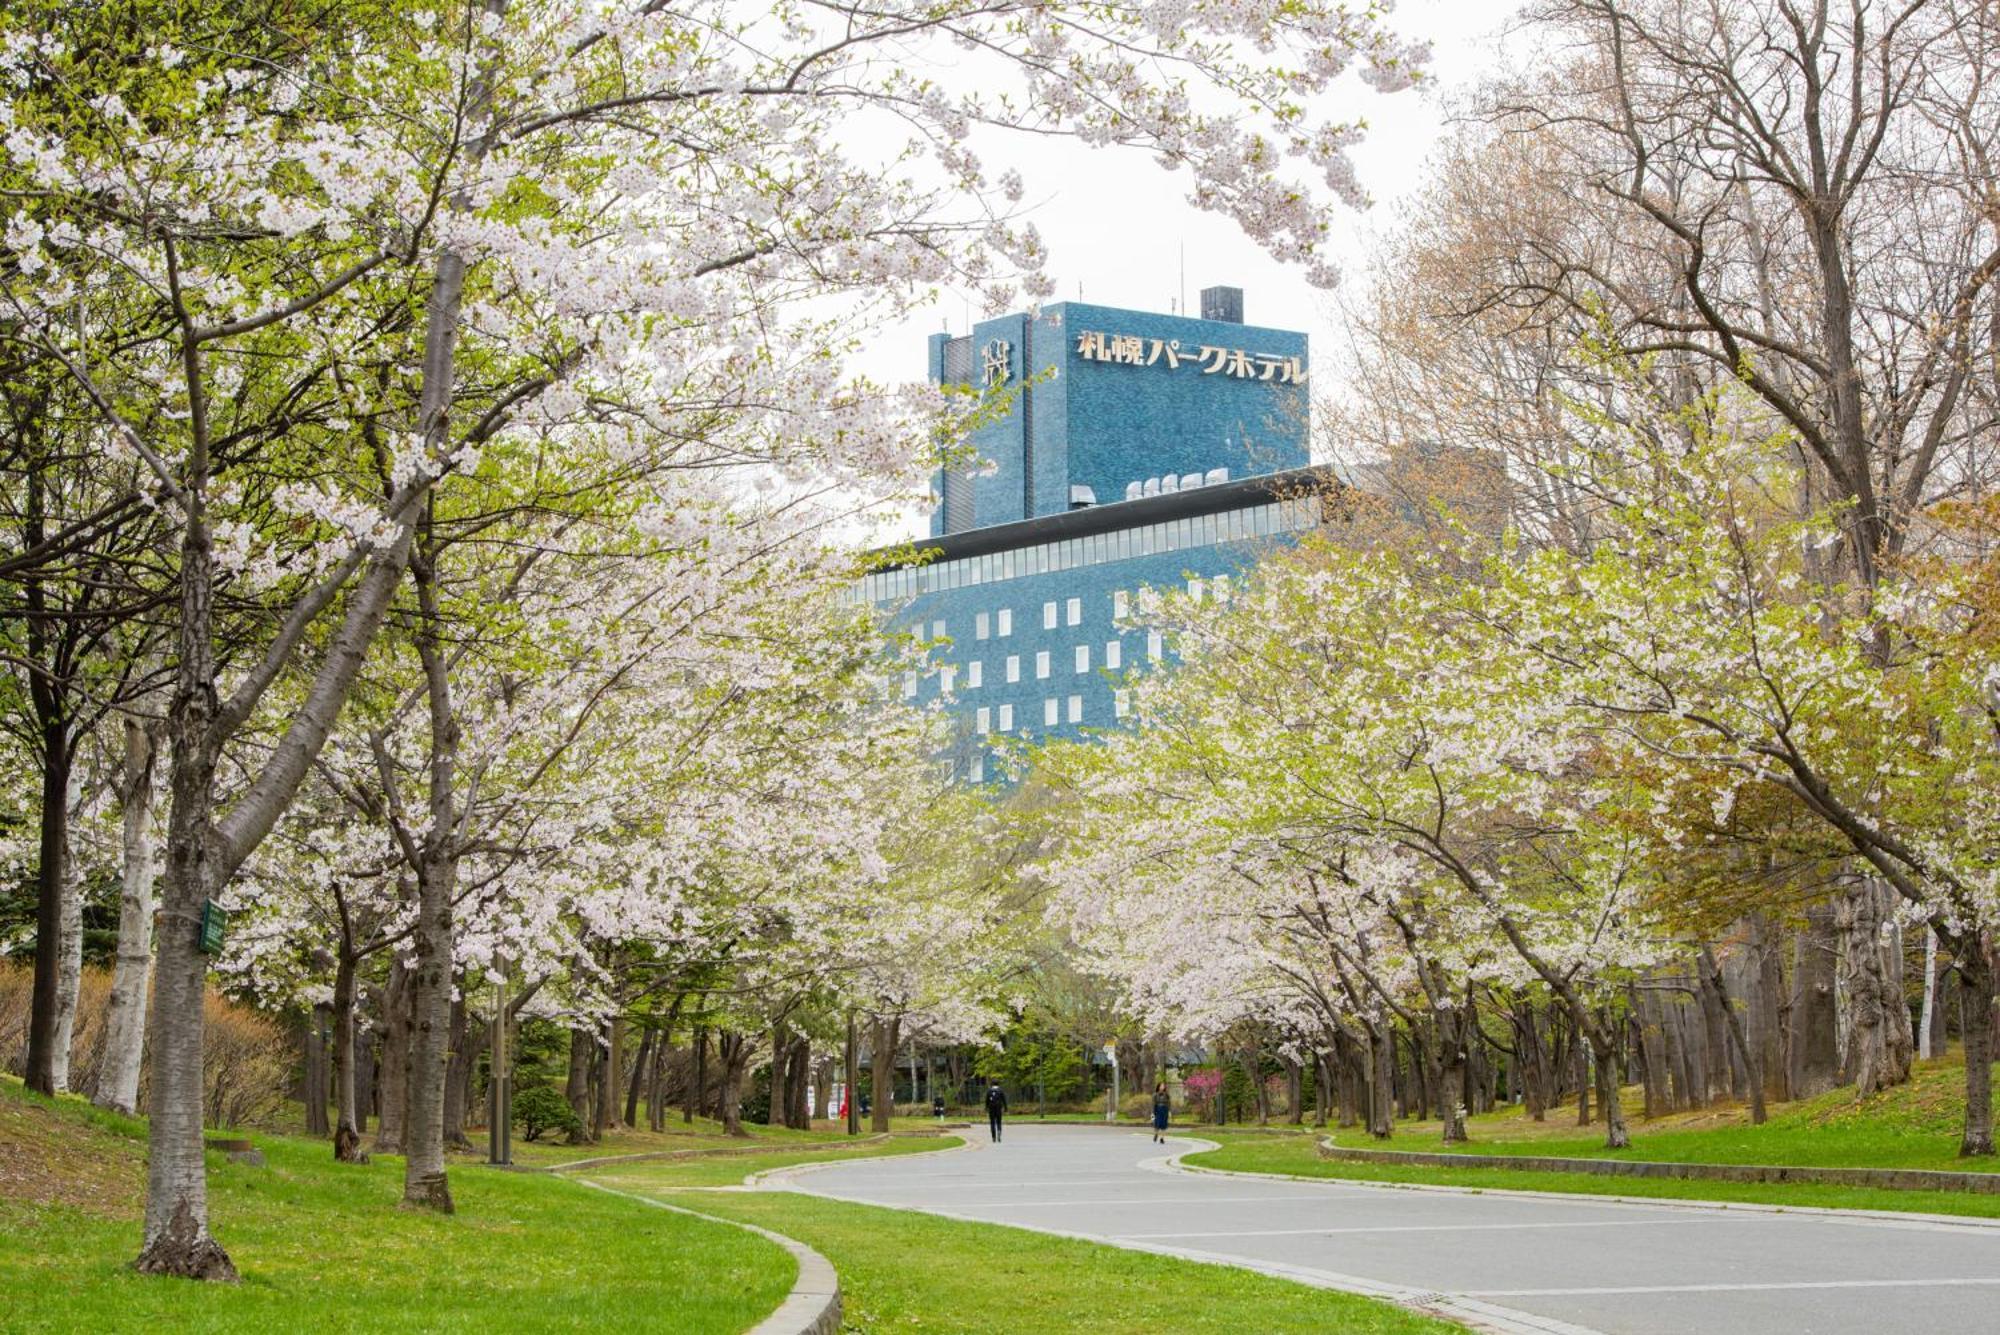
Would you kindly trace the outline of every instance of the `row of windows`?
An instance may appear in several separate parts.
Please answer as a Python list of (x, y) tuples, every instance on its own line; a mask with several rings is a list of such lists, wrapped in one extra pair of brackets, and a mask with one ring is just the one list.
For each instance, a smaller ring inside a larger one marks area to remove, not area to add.
[[(1220, 543), (1245, 540), (1311, 528), (1319, 523), (1319, 498), (1307, 496), (1257, 506), (1175, 520), (923, 566), (879, 572), (865, 577), (849, 595), (850, 599), (877, 602), (906, 599), (926, 593), (966, 587)], [(1011, 634), (1011, 618), (1003, 612), (1000, 636)], [(1044, 606), (1045, 626), (1055, 625), (1047, 619), (1049, 604)]]
[[(1043, 722), (1045, 726), (1056, 726), (1065, 721), (1070, 724), (1082, 724), (1085, 720), (1083, 696), (1079, 694), (1070, 694), (1065, 698), (1047, 697), (1043, 702)], [(981, 706), (976, 712), (975, 727), (980, 736), (990, 735), (994, 730), (996, 710)], [(998, 731), (1012, 732), (1016, 723), (1012, 704), (1002, 704), (997, 709)], [(1129, 707), (1128, 691), (1120, 689), (1114, 692), (1113, 706), (1115, 717), (1122, 719), (1127, 715)]]
[[(1123, 643), (1118, 640), (1110, 640), (1104, 643), (1101, 665), (1106, 670), (1116, 671), (1123, 668)], [(984, 660), (975, 659), (963, 664), (966, 690), (979, 689), (984, 685)], [(1090, 645), (1078, 645), (1072, 650), (1073, 673), (1082, 674), (1092, 671), (1092, 653)], [(948, 695), (957, 690), (959, 665), (947, 664), (938, 669), (941, 691)], [(1021, 681), (1021, 655), (1007, 655), (1003, 663), (1004, 680), (1009, 684)], [(1040, 651), (1035, 655), (1034, 674), (1036, 679), (1048, 679), (1052, 671), (1051, 651)], [(1148, 658), (1159, 659), (1165, 651), (1162, 632), (1154, 630), (1147, 633)], [(911, 697), (916, 693), (919, 677), (917, 673), (905, 673), (904, 694)]]
[[(975, 614), (975, 640), (986, 640), (996, 615), (1001, 637), (1010, 637), (1012, 632), (1011, 609), (1002, 608), (994, 615), (982, 610)], [(1130, 594), (1123, 589), (1112, 592), (1112, 619), (1119, 624), (1130, 616)], [(1067, 626), (1074, 627), (1081, 625), (1083, 617), (1081, 597), (1071, 597), (1066, 600), (1064, 616)], [(1188, 593), (1197, 601), (1203, 599), (1211, 582), (1199, 577), (1190, 577), (1187, 581)], [(1056, 629), (1058, 625), (1057, 602), (1049, 601), (1044, 604), (1043, 629)], [(943, 617), (930, 621), (930, 640), (941, 641), (947, 637), (948, 623)], [(1218, 598), (1226, 598), (1229, 585), (1229, 575), (1216, 575), (1211, 583)], [(920, 622), (917, 628), (920, 633), (923, 627)], [(1108, 666), (1117, 667), (1114, 660)]]

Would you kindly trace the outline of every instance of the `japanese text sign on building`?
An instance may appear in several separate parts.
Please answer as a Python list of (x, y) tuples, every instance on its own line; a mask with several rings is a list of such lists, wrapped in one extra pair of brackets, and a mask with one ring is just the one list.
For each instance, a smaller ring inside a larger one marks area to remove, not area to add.
[(1221, 374), (1234, 378), (1272, 381), (1282, 384), (1304, 384), (1308, 374), (1299, 357), (1255, 353), (1240, 349), (1206, 344), (1191, 352), (1177, 339), (1147, 338), (1135, 335), (1086, 331), (1077, 334), (1076, 355), (1095, 361), (1136, 366), (1164, 365), (1167, 370), (1178, 370), (1184, 363), (1199, 364), (1203, 375)]

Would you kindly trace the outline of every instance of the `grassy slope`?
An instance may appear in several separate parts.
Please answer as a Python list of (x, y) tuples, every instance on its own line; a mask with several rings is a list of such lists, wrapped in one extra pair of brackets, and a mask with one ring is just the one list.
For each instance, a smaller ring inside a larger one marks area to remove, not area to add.
[[(1983, 1171), (2000, 1170), (1995, 1159), (1960, 1160), (1956, 1153), (1962, 1106), (1962, 1066), (1941, 1060), (1920, 1064), (1911, 1083), (1859, 1102), (1845, 1090), (1775, 1108), (1764, 1127), (1750, 1126), (1746, 1110), (1734, 1106), (1632, 1123), (1634, 1145), (1626, 1151), (1605, 1150), (1600, 1129), (1578, 1128), (1570, 1110), (1554, 1111), (1540, 1124), (1512, 1109), (1471, 1119), (1472, 1144), (1442, 1147), (1436, 1122), (1398, 1123), (1394, 1139), (1379, 1143), (1353, 1130), (1336, 1133), (1336, 1144), (1366, 1147), (1689, 1162), (1888, 1167)], [(1833, 1186), (1659, 1181), (1494, 1169), (1425, 1168), (1328, 1162), (1317, 1158), (1311, 1136), (1243, 1134), (1229, 1136), (1222, 1150), (1189, 1157), (1194, 1166), (1368, 1180), (1835, 1207), (1903, 1210), (2000, 1217), (2000, 1196), (1857, 1189)]]
[[(211, 1159), (211, 1222), (245, 1276), (241, 1285), (204, 1287), (135, 1275), (128, 1263), (137, 1250), (143, 1127), (66, 1100), (53, 1105), (0, 1081), (0, 1163), (41, 1165), (45, 1171), (0, 1176), (0, 1327), (10, 1331), (160, 1329), (222, 1331), (671, 1329), (677, 1332), (739, 1332), (773, 1310), (789, 1289), (796, 1267), (785, 1251), (753, 1235), (624, 1201), (557, 1178), (453, 1165), (458, 1215), (440, 1218), (399, 1209), (401, 1160), (384, 1158), (364, 1167), (334, 1165), (324, 1143), (256, 1136), (270, 1163), (260, 1170)], [(83, 1190), (64, 1186), (80, 1150), (102, 1170)]]
[[(1013, 1334), (1153, 1335), (1157, 1332), (1342, 1332), (1346, 1335), (1416, 1335), (1460, 1329), (1384, 1303), (1312, 1288), (1227, 1267), (1206, 1265), (997, 1225), (975, 1224), (782, 1192), (736, 1193), (684, 1190), (711, 1183), (719, 1169), (736, 1177), (826, 1155), (792, 1152), (721, 1162), (642, 1164), (588, 1174), (610, 1186), (772, 1228), (813, 1246), (833, 1262), (845, 1293), (847, 1329), (867, 1332), (891, 1330), (937, 1335), (1005, 1330)], [(856, 1154), (907, 1153), (932, 1147), (923, 1142), (898, 1141)]]

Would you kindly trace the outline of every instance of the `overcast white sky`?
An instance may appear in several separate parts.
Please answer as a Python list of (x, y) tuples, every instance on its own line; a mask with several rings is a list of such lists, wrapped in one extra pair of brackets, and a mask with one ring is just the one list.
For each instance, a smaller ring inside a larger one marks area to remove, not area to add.
[[(1230, 284), (1244, 289), (1247, 322), (1308, 331), (1315, 345), (1328, 346), (1334, 333), (1327, 295), (1305, 285), (1297, 270), (1271, 260), (1227, 220), (1186, 204), (1187, 179), (1163, 171), (1145, 156), (1040, 141), (980, 146), (994, 176), (1009, 165), (1019, 166), (1028, 184), (1029, 213), (1050, 249), (1056, 301), (1074, 300), (1162, 311), (1181, 298), (1180, 269), (1185, 254), (1185, 303), (1193, 305), (1202, 287)], [(1390, 222), (1397, 204), (1422, 186), (1451, 101), (1498, 68), (1504, 46), (1517, 58), (1521, 52), (1500, 35), (1522, 0), (1401, 0), (1392, 24), (1399, 32), (1433, 42), (1434, 58), (1426, 86), (1384, 97), (1351, 79), (1326, 103), (1335, 115), (1366, 117), (1369, 134), (1355, 153), (1358, 174), (1376, 203), (1368, 213), (1340, 219), (1333, 258), (1351, 284), (1365, 282), (1367, 233)], [(973, 309), (960, 294), (946, 294), (929, 310), (879, 333), (853, 366), (883, 383), (923, 377), (926, 339), (933, 331), (965, 332), (970, 321), (1001, 313)], [(921, 515), (896, 537), (920, 536), (924, 529)]]

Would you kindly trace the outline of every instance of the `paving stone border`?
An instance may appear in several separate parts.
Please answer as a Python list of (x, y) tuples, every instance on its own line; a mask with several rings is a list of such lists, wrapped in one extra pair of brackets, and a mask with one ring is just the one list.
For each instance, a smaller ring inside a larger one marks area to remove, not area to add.
[(796, 1260), (799, 1274), (789, 1294), (776, 1311), (749, 1331), (747, 1335), (838, 1335), (842, 1320), (842, 1299), (836, 1272), (830, 1262), (816, 1250), (796, 1240), (757, 1225), (716, 1216), (606, 1186), (586, 1179), (578, 1179), (583, 1185), (648, 1206), (757, 1234), (787, 1250)]
[(2000, 1194), (2000, 1174), (1930, 1170), (1823, 1167), (1777, 1165), (1690, 1163), (1612, 1159), (1383, 1150), (1338, 1146), (1323, 1138), (1318, 1144), (1319, 1158), (1335, 1161), (1449, 1168), (1490, 1168), (1507, 1170), (1563, 1172), (1612, 1177), (1716, 1181), (1739, 1183), (1804, 1183), (1899, 1190), (1956, 1191), (1977, 1194)]

